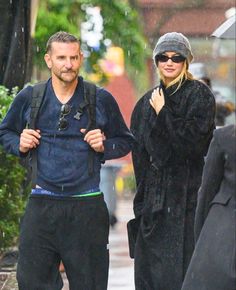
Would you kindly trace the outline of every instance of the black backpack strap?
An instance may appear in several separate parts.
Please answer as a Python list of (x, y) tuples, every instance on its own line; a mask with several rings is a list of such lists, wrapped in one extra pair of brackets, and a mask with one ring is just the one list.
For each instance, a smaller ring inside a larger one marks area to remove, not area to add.
[(86, 132), (88, 131), (96, 128), (96, 85), (93, 84), (86, 81), (84, 81), (84, 102), (88, 104), (87, 108), (88, 114), (88, 124), (86, 128)]
[(38, 113), (43, 99), (46, 87), (47, 81), (45, 81), (34, 85), (32, 91), (31, 109), (29, 125), (28, 124), (29, 129), (33, 129), (37, 128), (35, 126)]
[[(30, 116), (30, 120), (28, 126), (29, 130), (30, 129), (36, 130), (36, 122), (39, 110), (42, 103), (46, 88), (47, 81), (46, 81), (34, 85), (32, 91), (31, 110)], [(31, 150), (30, 154), (31, 164), (31, 181), (33, 189), (36, 185), (37, 173), (37, 148)]]
[[(93, 84), (86, 81), (84, 81), (84, 99), (85, 103), (88, 103), (87, 109), (88, 113), (88, 124), (86, 128), (86, 132), (87, 132), (96, 128), (96, 85)], [(94, 150), (91, 148), (90, 147), (88, 158), (88, 169), (89, 175), (93, 175), (94, 171)]]

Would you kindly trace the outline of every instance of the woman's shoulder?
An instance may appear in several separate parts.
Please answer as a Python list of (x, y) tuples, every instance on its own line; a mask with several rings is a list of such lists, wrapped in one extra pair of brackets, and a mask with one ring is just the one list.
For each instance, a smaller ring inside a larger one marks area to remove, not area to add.
[(196, 89), (203, 89), (210, 90), (210, 89), (206, 84), (201, 81), (197, 79), (195, 79), (189, 80), (189, 79), (185, 81), (185, 85), (186, 87), (190, 87), (192, 88), (194, 87)]
[(200, 98), (211, 100), (212, 100), (214, 103), (215, 99), (214, 95), (211, 89), (205, 84), (203, 82), (196, 79), (192, 79), (194, 80), (190, 80), (186, 81), (185, 88), (185, 89), (189, 91), (191, 96), (195, 97), (196, 95), (199, 99)]
[(195, 87), (193, 88), (197, 89), (206, 91), (211, 92), (211, 90), (208, 85), (207, 85), (201, 81), (197, 79), (192, 79), (194, 80), (188, 80), (186, 81), (187, 85), (187, 86), (191, 87)]

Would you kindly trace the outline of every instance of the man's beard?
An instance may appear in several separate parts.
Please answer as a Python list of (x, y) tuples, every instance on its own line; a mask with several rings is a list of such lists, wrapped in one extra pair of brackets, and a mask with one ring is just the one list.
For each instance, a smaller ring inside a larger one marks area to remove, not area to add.
[[(55, 74), (58, 78), (60, 80), (64, 82), (70, 83), (77, 79), (79, 71), (69, 70), (65, 72), (61, 72), (57, 74)], [(68, 79), (67, 77), (63, 77), (67, 74), (69, 74), (71, 77)]]

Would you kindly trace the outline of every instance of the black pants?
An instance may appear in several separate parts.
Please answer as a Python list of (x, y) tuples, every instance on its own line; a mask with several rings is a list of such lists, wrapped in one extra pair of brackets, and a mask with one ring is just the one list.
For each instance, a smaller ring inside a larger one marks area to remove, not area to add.
[(108, 242), (109, 224), (108, 212), (102, 195), (100, 196), (76, 198), (62, 198), (35, 196), (31, 196), (28, 203), (25, 214), (22, 220), (20, 232), (19, 255), (19, 259), (17, 269), (17, 277), (19, 290), (58, 290), (62, 288), (63, 284), (59, 271), (59, 264), (62, 260), (69, 282), (70, 290), (106, 290), (108, 277), (109, 253), (107, 247)]

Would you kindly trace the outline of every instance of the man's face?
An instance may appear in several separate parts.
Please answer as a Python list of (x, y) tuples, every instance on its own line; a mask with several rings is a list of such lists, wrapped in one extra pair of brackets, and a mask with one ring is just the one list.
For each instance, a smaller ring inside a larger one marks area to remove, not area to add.
[(47, 65), (50, 70), (51, 70), (52, 78), (56, 78), (66, 83), (70, 83), (74, 82), (77, 78), (82, 61), (83, 56), (80, 50), (80, 45), (75, 42), (68, 43), (58, 42), (53, 42), (51, 46), (51, 50), (46, 54), (44, 58)]

